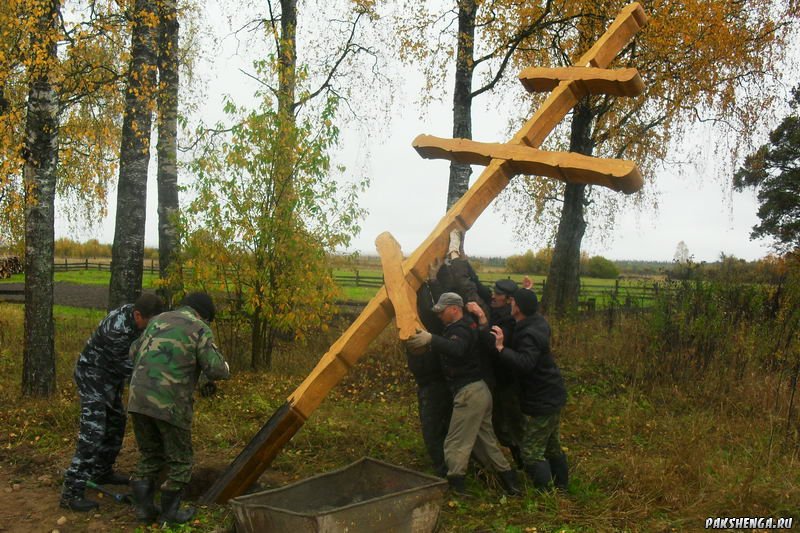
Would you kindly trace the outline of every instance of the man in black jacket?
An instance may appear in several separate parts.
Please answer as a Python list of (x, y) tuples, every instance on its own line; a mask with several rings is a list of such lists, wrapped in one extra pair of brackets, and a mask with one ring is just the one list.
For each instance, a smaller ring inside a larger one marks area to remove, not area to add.
[[(519, 467), (523, 467), (521, 455), (522, 417), (519, 407), (519, 382), (515, 369), (495, 356), (493, 360), (493, 367), (496, 384), (494, 391), (493, 424), (499, 443), (509, 448), (515, 461)], [(500, 279), (495, 284), (490, 305), (489, 325), (500, 327), (504, 334), (503, 346), (511, 346), (516, 321), (511, 312), (511, 300), (518, 287), (514, 281), (507, 279)], [(492, 349), (494, 343), (491, 338)]]
[[(442, 371), (439, 354), (433, 352), (428, 344), (423, 353), (416, 353), (410, 347), (406, 347), (407, 365), (415, 380), (417, 387), (418, 410), (423, 441), (435, 471), (440, 477), (447, 477), (447, 468), (444, 457), (444, 444), (450, 421), (453, 400)], [(432, 333), (441, 334), (443, 327), (437, 316), (431, 309), (442, 292), (440, 285), (436, 277), (439, 265), (435, 264), (428, 279), (417, 292), (417, 304), (419, 317), (425, 328)]]
[(445, 328), (440, 335), (435, 335), (422, 330), (408, 340), (410, 350), (421, 350), (430, 346), (432, 352), (439, 355), (443, 374), (453, 396), (453, 409), (447, 436), (444, 443), (444, 456), (447, 466), (447, 478), (454, 491), (463, 493), (465, 489), (465, 477), (470, 456), (473, 452), (482, 464), (495, 470), (504, 489), (511, 494), (520, 494), (515, 472), (511, 468), (498, 446), (491, 423), (492, 403), (491, 393), (483, 379), (477, 340), (477, 325), (464, 315), (462, 298), (456, 293), (449, 292), (442, 294), (432, 309), (438, 315)]
[(523, 419), (523, 430), (521, 455), (528, 475), (538, 489), (546, 489), (552, 481), (556, 488), (566, 490), (568, 485), (568, 466), (566, 456), (561, 448), (559, 435), (560, 413), (566, 402), (566, 389), (560, 372), (550, 352), (550, 328), (544, 317), (537, 313), (538, 303), (535, 293), (527, 289), (517, 289), (511, 303), (512, 314), (516, 320), (511, 347), (504, 346), (504, 332), (498, 325), (492, 328), (499, 359), (517, 371), (520, 382), (520, 407)]

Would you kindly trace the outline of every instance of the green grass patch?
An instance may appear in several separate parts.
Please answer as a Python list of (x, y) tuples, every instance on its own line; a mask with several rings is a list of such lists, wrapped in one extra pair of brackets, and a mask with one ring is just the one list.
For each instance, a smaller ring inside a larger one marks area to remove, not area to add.
[[(75, 270), (66, 272), (54, 272), (54, 282), (62, 282), (91, 285), (109, 285), (110, 279), (110, 272), (98, 270)], [(146, 271), (143, 275), (143, 287), (148, 288), (155, 289), (158, 278), (158, 273), (153, 273)], [(16, 274), (4, 280), (0, 280), (0, 283), (25, 283), (25, 274)]]

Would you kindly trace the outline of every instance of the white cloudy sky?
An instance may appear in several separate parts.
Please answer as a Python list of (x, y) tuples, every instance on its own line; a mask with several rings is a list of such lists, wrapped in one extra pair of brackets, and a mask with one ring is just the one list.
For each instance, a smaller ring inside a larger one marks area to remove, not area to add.
[[(448, 94), (442, 103), (433, 104), (423, 112), (417, 103), (420, 77), (410, 71), (392, 78), (406, 80), (406, 84), (398, 88), (391, 119), (385, 126), (373, 129), (367, 137), (344, 124), (340, 158), (353, 173), (364, 173), (371, 178), (371, 187), (360, 197), (361, 204), (369, 213), (363, 222), (361, 234), (354, 240), (353, 249), (373, 255), (375, 236), (384, 231), (391, 231), (407, 254), (422, 242), (444, 213), (448, 174), (448, 162), (422, 160), (410, 146), (415, 135), (426, 133), (446, 137), (451, 135), (451, 115)], [(710, 175), (708, 165), (703, 163), (696, 168), (664, 168), (649, 187), (657, 188), (659, 209), (642, 212), (626, 211), (618, 216), (611, 237), (601, 241), (589, 235), (584, 241), (583, 250), (615, 259), (671, 260), (678, 242), (683, 240), (696, 260), (715, 261), (721, 252), (750, 260), (761, 257), (769, 251), (768, 243), (750, 241), (750, 228), (757, 223), (755, 192), (733, 193)], [(231, 39), (225, 39), (206, 54), (197, 73), (208, 82), (200, 111), (208, 119), (220, 116), (222, 94), (233, 94), (240, 105), (251, 99), (255, 83), (238, 69), (249, 70), (250, 61)], [(468, 254), (482, 256), (503, 256), (522, 252), (533, 245), (515, 238), (513, 225), (503, 222), (494, 208), (490, 207), (473, 227), (467, 240)], [(511, 111), (498, 113), (492, 101), (497, 95), (483, 94), (473, 107), (473, 135), (476, 140), (500, 142), (507, 139), (506, 127)], [(95, 237), (106, 243), (113, 240), (115, 190), (109, 198), (109, 216), (94, 228), (70, 230), (61, 222), (56, 236), (68, 235), (80, 239)], [(157, 246), (155, 171), (153, 166), (148, 194), (147, 246)], [(473, 179), (479, 175), (483, 167), (474, 167)], [(180, 179), (185, 182), (191, 178), (184, 174)]]

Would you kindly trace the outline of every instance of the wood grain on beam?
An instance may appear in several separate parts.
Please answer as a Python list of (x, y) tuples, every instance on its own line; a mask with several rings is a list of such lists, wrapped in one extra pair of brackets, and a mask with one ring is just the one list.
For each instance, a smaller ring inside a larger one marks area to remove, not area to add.
[(549, 152), (521, 145), (476, 142), (468, 139), (445, 139), (428, 135), (420, 135), (413, 141), (413, 146), (422, 157), (429, 159), (445, 159), (462, 163), (488, 165), (495, 159), (507, 161), (513, 166), (515, 173), (552, 177), (566, 182), (605, 186), (613, 190), (630, 194), (639, 191), (643, 184), (642, 176), (634, 162), (623, 160), (597, 158), (569, 152)]
[(416, 292), (407, 283), (402, 266), (403, 257), (399, 243), (395, 239), (388, 231), (380, 234), (376, 240), (376, 247), (382, 263), (385, 287), (394, 310), (399, 339), (403, 341), (407, 340), (419, 330), (424, 329), (418, 317)]
[(556, 88), (560, 82), (567, 81), (574, 82), (583, 95), (592, 94), (604, 94), (630, 97), (639, 95), (644, 91), (645, 85), (635, 68), (629, 68), (613, 70), (588, 67), (567, 67), (559, 68), (529, 67), (520, 72), (519, 79), (528, 92), (549, 92)]

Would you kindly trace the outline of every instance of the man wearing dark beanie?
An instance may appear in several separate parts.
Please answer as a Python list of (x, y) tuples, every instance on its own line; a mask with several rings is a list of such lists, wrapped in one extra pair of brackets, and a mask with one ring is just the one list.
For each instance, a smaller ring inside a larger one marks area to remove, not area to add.
[(557, 489), (566, 490), (568, 485), (568, 466), (566, 456), (561, 448), (559, 435), (560, 413), (566, 402), (566, 391), (562, 377), (550, 351), (550, 327), (544, 317), (538, 313), (538, 301), (534, 291), (522, 288), (515, 291), (511, 304), (511, 310), (516, 322), (510, 347), (503, 347), (504, 334), (500, 327), (494, 326), (491, 331), (495, 338), (495, 346), (500, 360), (516, 370), (520, 380), (520, 408), (523, 418), (523, 430), (521, 453), (525, 469), (537, 489), (543, 490), (549, 488), (551, 481)]
[[(210, 380), (228, 379), (229, 367), (216, 345), (209, 324), (214, 318), (216, 309), (209, 294), (197, 292), (186, 295), (178, 309), (163, 313), (151, 321), (143, 334), (131, 347), (133, 366), (128, 407), (137, 443), (141, 456), (131, 485), (137, 519), (148, 524), (157, 519), (160, 524), (174, 524), (187, 522), (193, 515), (194, 509), (181, 509), (180, 505), (183, 492), (190, 479), (193, 462), (191, 431), (193, 416), (193, 394), (201, 374)], [(167, 472), (161, 487), (160, 510), (154, 503), (156, 484), (165, 465)]]

